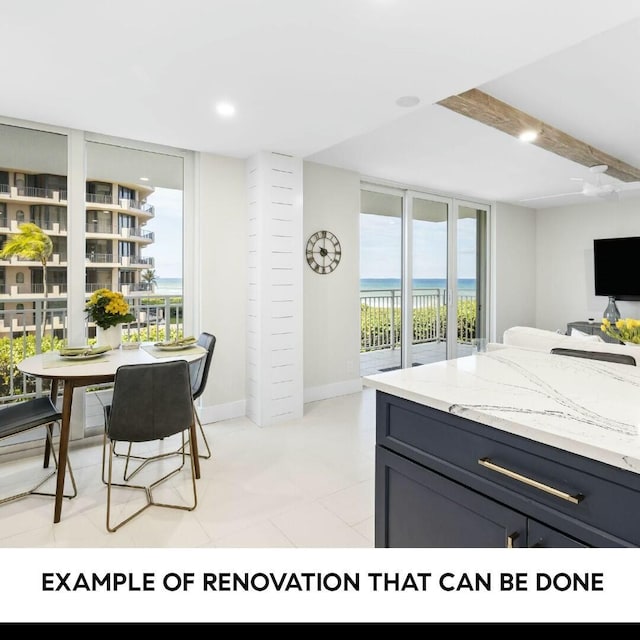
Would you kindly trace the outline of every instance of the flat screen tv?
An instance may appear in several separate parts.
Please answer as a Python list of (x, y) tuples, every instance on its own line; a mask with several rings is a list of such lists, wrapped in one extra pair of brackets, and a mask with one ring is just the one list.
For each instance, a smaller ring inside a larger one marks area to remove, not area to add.
[(618, 300), (640, 300), (640, 270), (638, 266), (640, 259), (640, 237), (625, 237), (623, 238), (616, 238), (594, 239), (594, 263), (595, 295), (602, 296), (613, 296)]

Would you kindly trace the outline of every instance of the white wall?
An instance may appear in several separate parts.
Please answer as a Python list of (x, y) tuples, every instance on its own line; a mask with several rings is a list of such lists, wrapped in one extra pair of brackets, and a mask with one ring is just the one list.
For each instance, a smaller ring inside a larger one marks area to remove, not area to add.
[[(201, 418), (213, 421), (245, 414), (246, 290), (247, 286), (247, 210), (244, 161), (200, 153), (197, 161), (197, 207), (200, 213), (198, 237), (202, 268), (200, 275), (200, 329), (214, 333), (218, 340), (206, 391), (202, 399)], [(312, 233), (323, 228), (338, 235), (343, 251), (341, 263), (332, 274), (317, 275), (304, 263), (303, 287), (304, 307), (304, 397), (306, 402), (361, 390), (359, 370), (359, 232), (360, 179), (357, 173), (305, 161), (303, 168), (303, 244)], [(303, 245), (300, 250), (300, 260), (305, 260)]]
[[(198, 276), (200, 285), (198, 330), (213, 333), (217, 340), (207, 386), (201, 400), (201, 419), (210, 421), (245, 415), (245, 356), (246, 334), (245, 318), (247, 269), (247, 211), (245, 181), (245, 163), (241, 160), (207, 154), (198, 154), (196, 161), (196, 205), (198, 212), (198, 228), (196, 232), (196, 246), (191, 248), (200, 255), (201, 270)], [(185, 246), (185, 253), (191, 249)]]
[[(329, 230), (338, 237), (342, 248), (342, 259), (335, 271), (325, 275), (316, 274), (305, 263), (303, 280), (304, 302), (304, 374), (305, 402), (361, 390), (359, 371), (359, 235), (360, 179), (357, 173), (315, 163), (305, 162), (303, 172), (304, 214), (303, 218), (304, 242), (317, 230)], [(303, 251), (301, 259), (305, 260)]]
[(497, 202), (495, 209), (495, 240), (494, 249), (496, 274), (495, 279), (496, 292), (495, 299), (495, 339), (501, 343), (504, 330), (512, 326), (535, 326), (536, 314), (536, 212), (529, 208)]
[[(593, 251), (593, 238), (640, 236), (640, 199), (635, 198), (610, 202), (597, 200), (588, 204), (545, 209), (537, 211), (536, 262), (537, 266), (536, 325), (541, 328), (565, 330), (567, 322), (582, 320), (593, 317), (597, 320), (601, 319), (607, 304), (607, 298), (594, 296)], [(617, 302), (622, 316), (640, 317), (640, 302)]]

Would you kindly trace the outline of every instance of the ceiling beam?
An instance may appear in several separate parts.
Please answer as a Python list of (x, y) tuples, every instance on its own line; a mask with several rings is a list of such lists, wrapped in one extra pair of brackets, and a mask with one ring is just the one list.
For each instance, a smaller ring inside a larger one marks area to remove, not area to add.
[(482, 123), (493, 127), (517, 138), (524, 130), (535, 130), (539, 136), (530, 143), (587, 167), (598, 165), (607, 165), (607, 174), (624, 182), (640, 181), (640, 170), (561, 131), (524, 112), (517, 109), (477, 89), (472, 89), (458, 95), (451, 96), (436, 103)]

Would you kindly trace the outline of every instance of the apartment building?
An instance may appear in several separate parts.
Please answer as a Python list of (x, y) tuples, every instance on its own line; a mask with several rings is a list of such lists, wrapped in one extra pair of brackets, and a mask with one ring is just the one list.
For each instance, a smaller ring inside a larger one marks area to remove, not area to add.
[[(154, 258), (147, 253), (154, 240), (154, 233), (145, 228), (148, 222), (154, 218), (154, 207), (146, 202), (154, 188), (141, 184), (126, 184), (96, 179), (86, 181), (85, 210), (85, 258), (87, 295), (99, 288), (115, 289), (130, 297), (141, 296), (151, 287), (142, 277), (143, 271), (154, 268)], [(53, 248), (47, 267), (47, 297), (52, 307), (65, 303), (67, 292), (67, 177), (63, 175), (28, 173), (18, 168), (1, 168), (0, 173), (0, 246), (12, 235), (18, 233), (21, 224), (27, 222), (36, 224), (51, 237)], [(5, 311), (34, 309), (37, 302), (45, 297), (42, 266), (39, 262), (16, 256), (0, 261), (0, 303)], [(0, 332), (6, 332), (11, 329), (5, 321)]]

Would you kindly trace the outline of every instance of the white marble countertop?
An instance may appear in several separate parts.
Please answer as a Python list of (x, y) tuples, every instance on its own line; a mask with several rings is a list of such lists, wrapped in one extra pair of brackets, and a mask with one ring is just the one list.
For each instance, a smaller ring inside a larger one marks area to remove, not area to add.
[(612, 363), (514, 348), (505, 348), (471, 356), (369, 376), (362, 379), (366, 386), (490, 426), (640, 474), (640, 367)]

